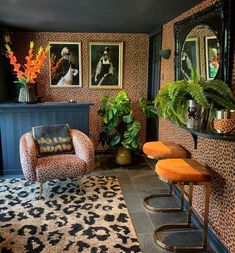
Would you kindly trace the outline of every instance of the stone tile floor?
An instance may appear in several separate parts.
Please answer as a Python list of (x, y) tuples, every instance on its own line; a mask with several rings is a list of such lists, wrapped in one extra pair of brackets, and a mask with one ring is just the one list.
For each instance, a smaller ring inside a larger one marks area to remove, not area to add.
[[(97, 166), (92, 175), (102, 175), (115, 176), (118, 178), (134, 227), (143, 253), (171, 253), (155, 244), (153, 233), (154, 229), (163, 224), (170, 223), (185, 222), (186, 216), (184, 212), (166, 213), (157, 213), (147, 210), (143, 205), (143, 199), (147, 196), (157, 192), (155, 191), (165, 191), (168, 189), (166, 184), (158, 179), (153, 169), (150, 168), (145, 162), (143, 157), (136, 157), (132, 165), (124, 166), (116, 165), (113, 161), (113, 156), (103, 156), (99, 155), (97, 158)], [(190, 246), (200, 246), (201, 231), (187, 231), (183, 230), (173, 234), (173, 232), (165, 232), (161, 234), (166, 242), (170, 242), (175, 245), (180, 246), (184, 243)], [(172, 205), (177, 206), (176, 200), (175, 202), (173, 198), (162, 198), (158, 205)], [(210, 249), (207, 252), (203, 251), (201, 253), (212, 253), (216, 252)]]
[[(132, 165), (122, 166), (115, 164), (112, 156), (105, 155), (98, 155), (96, 158), (96, 168), (92, 174), (92, 175), (103, 176), (115, 176), (118, 178), (129, 212), (131, 218), (143, 253), (171, 253), (171, 251), (164, 250), (155, 243), (153, 233), (154, 229), (163, 224), (170, 223), (185, 222), (186, 216), (184, 212), (166, 213), (157, 213), (147, 210), (143, 205), (143, 199), (148, 196), (157, 192), (155, 191), (167, 191), (168, 189), (167, 185), (158, 179), (153, 169), (150, 168), (145, 162), (144, 158), (140, 156), (135, 158)], [(161, 234), (165, 240), (175, 245), (181, 246), (183, 242), (190, 246), (199, 246), (198, 241), (200, 244), (201, 233), (197, 231), (183, 231), (176, 233), (171, 231), (162, 233)], [(172, 198), (164, 198), (155, 202), (158, 206), (177, 206), (176, 201)], [(198, 253), (217, 253), (209, 247), (209, 251), (203, 251)], [(13, 175), (11, 176), (0, 176), (3, 178), (16, 177)], [(185, 253), (191, 253), (190, 251)]]

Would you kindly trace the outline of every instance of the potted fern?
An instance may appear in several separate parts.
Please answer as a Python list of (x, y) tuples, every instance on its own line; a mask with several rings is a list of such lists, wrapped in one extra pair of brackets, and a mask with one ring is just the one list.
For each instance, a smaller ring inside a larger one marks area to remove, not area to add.
[(202, 129), (206, 127), (209, 114), (212, 115), (215, 110), (219, 108), (234, 109), (235, 107), (235, 100), (232, 93), (227, 84), (220, 80), (216, 80), (206, 81), (197, 75), (195, 71), (193, 71), (193, 76), (192, 80), (181, 80), (172, 82), (165, 85), (161, 88), (154, 101), (158, 116), (164, 118), (169, 118), (177, 124), (185, 124), (187, 127), (197, 129)]
[(124, 164), (131, 164), (131, 150), (138, 150), (139, 146), (139, 134), (141, 127), (140, 122), (134, 119), (132, 110), (131, 109), (131, 102), (127, 92), (121, 91), (115, 96), (103, 96), (100, 103), (100, 107), (98, 113), (102, 119), (102, 130), (99, 136), (99, 142), (103, 145), (108, 145), (108, 147), (116, 151), (116, 155), (115, 159), (116, 163), (123, 165)]

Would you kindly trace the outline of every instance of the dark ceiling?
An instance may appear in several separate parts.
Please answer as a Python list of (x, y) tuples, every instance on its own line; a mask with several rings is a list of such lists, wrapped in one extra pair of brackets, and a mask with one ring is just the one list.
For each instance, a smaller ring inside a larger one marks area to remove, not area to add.
[(81, 32), (116, 32), (139, 33), (151, 33), (153, 30), (189, 9), (203, 0), (66, 0), (0, 0), (0, 25), (20, 28), (24, 30), (39, 31)]

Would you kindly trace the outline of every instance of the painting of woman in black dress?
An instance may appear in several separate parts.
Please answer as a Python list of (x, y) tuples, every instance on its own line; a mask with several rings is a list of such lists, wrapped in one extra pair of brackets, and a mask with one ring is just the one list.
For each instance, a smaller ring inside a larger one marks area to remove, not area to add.
[(123, 47), (123, 43), (93, 42), (89, 44), (89, 84), (90, 88), (122, 88), (122, 61)]

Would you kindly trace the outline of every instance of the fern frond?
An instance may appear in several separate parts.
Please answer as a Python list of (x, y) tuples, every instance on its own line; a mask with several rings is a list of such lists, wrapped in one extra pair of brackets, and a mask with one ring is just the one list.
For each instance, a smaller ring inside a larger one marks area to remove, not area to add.
[(227, 99), (222, 96), (218, 95), (220, 94), (214, 94), (209, 92), (207, 93), (206, 91), (206, 95), (209, 99), (210, 98), (211, 101), (216, 103), (217, 104), (221, 105), (225, 108), (230, 109), (235, 109), (235, 100), (231, 100)]
[(229, 98), (230, 99), (232, 98), (233, 100), (233, 95), (231, 90), (227, 84), (221, 80), (217, 80), (216, 79), (209, 81), (204, 84), (203, 87), (205, 91), (211, 90), (212, 91), (218, 93), (223, 96), (225, 97), (225, 96)]
[(209, 106), (209, 104), (203, 89), (201, 85), (198, 83), (192, 83), (194, 84), (189, 84), (186, 88), (187, 92), (191, 95), (193, 99), (195, 99), (196, 102), (202, 106), (206, 107), (207, 109)]

